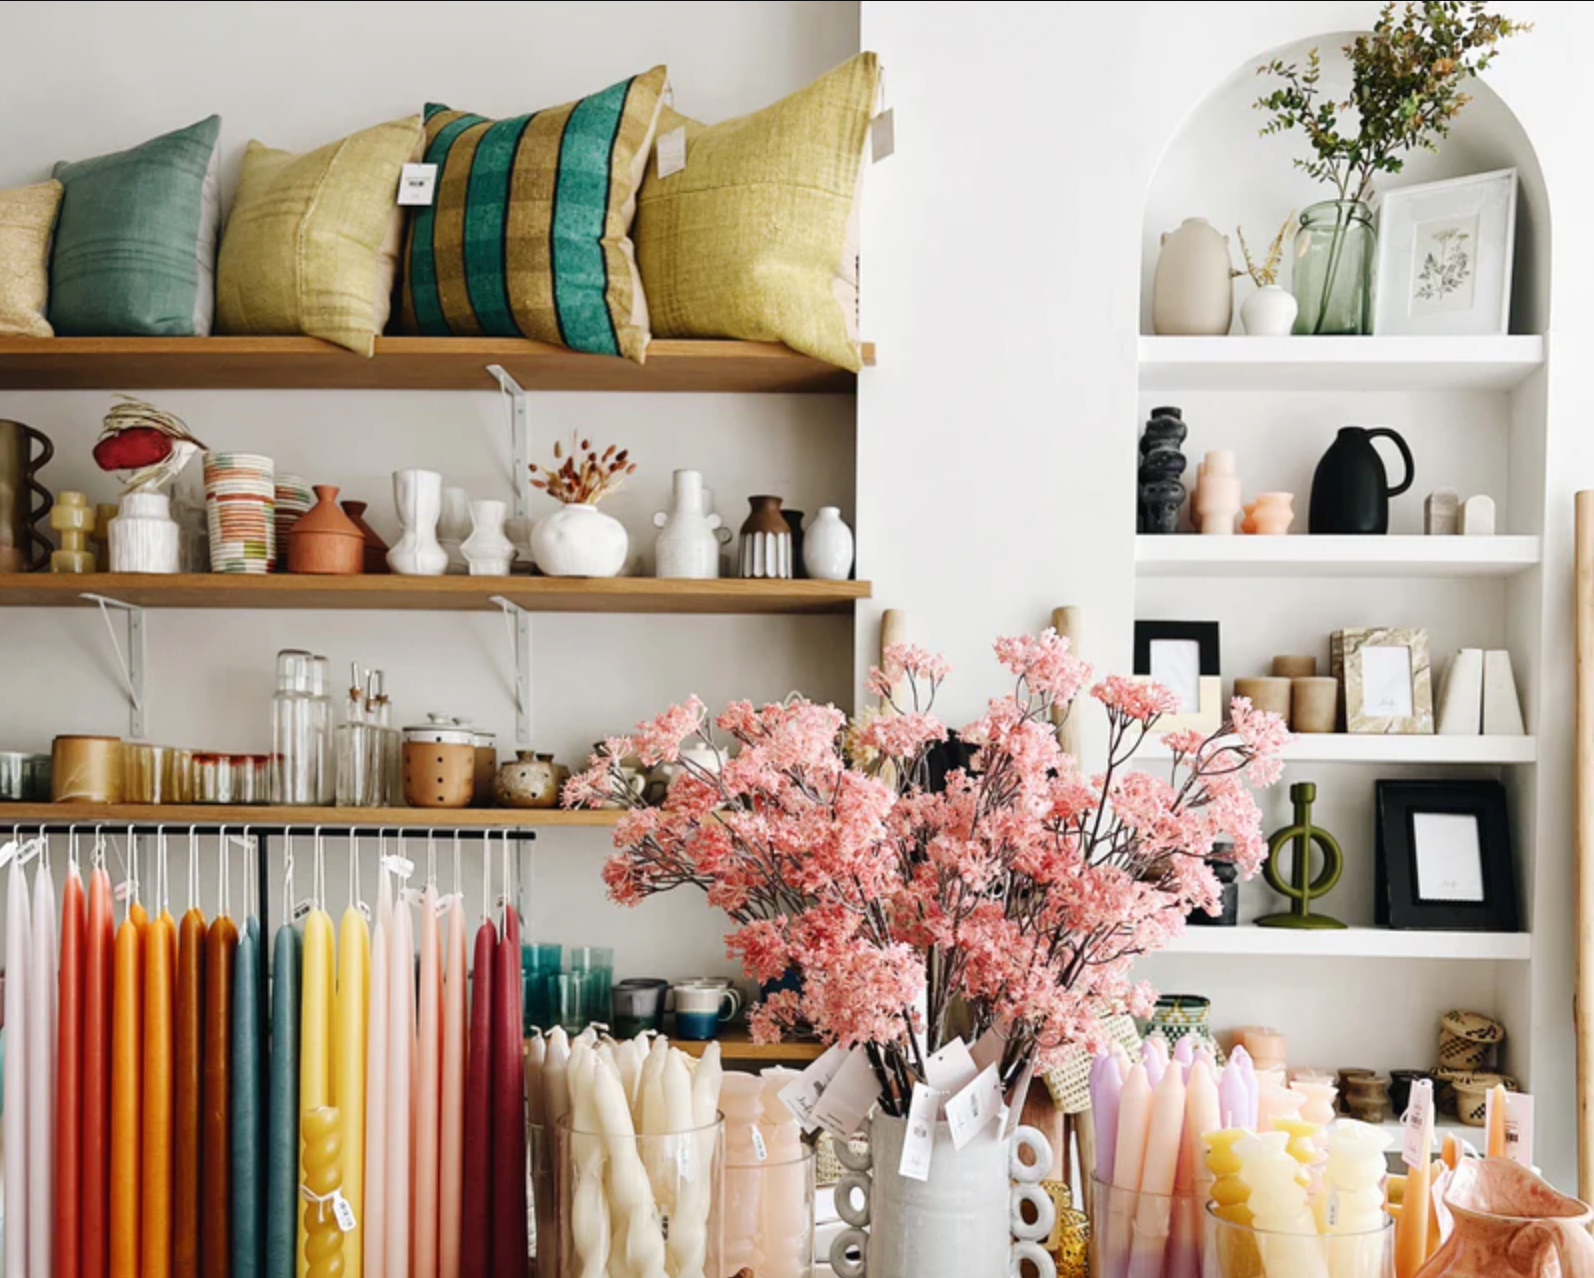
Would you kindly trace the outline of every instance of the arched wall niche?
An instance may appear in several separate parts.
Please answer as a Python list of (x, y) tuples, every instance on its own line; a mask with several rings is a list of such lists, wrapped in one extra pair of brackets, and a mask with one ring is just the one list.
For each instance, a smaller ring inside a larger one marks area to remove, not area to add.
[[(1198, 102), (1171, 137), (1148, 190), (1143, 227), (1140, 332), (1150, 335), (1152, 283), (1162, 233), (1176, 228), (1187, 217), (1204, 217), (1229, 236), (1235, 268), (1244, 267), (1235, 228), (1242, 227), (1254, 254), (1262, 255), (1288, 212), (1332, 196), (1332, 188), (1314, 181), (1292, 163), (1310, 151), (1301, 131), (1268, 137), (1258, 136), (1266, 116), (1252, 106), (1269, 82), (1255, 70), (1275, 58), (1302, 63), (1313, 47), (1322, 51), (1325, 92), (1342, 98), (1349, 85), (1349, 66), (1339, 50), (1357, 34), (1343, 31), (1293, 42), (1258, 54), (1230, 74)], [(1550, 217), (1545, 181), (1535, 149), (1511, 108), (1490, 86), (1487, 71), (1469, 84), (1472, 97), (1437, 154), (1419, 152), (1408, 157), (1403, 172), (1383, 177), (1384, 190), (1514, 166), (1519, 174), (1516, 257), (1513, 287), (1511, 332), (1536, 334), (1549, 330)], [(1240, 301), (1248, 295), (1249, 281), (1236, 280), (1236, 326)], [(1280, 282), (1289, 286), (1289, 253)], [(1508, 41), (1500, 56), (1510, 58), (1513, 51)]]

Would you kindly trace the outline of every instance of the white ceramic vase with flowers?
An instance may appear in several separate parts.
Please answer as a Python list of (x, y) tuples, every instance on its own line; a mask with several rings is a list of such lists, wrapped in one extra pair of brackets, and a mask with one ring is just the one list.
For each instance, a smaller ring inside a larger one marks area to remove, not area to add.
[(610, 445), (600, 456), (588, 440), (574, 441), (567, 454), (563, 444), (554, 445), (555, 468), (532, 467), (532, 486), (559, 501), (562, 508), (536, 523), (531, 536), (531, 547), (536, 566), (547, 576), (603, 578), (619, 576), (626, 563), (630, 543), (624, 525), (601, 511), (598, 503), (618, 489), (636, 469), (627, 451)]
[(1299, 308), (1296, 298), (1278, 284), (1284, 243), (1294, 222), (1293, 210), (1286, 218), (1262, 262), (1253, 260), (1242, 229), (1236, 230), (1247, 269), (1234, 275), (1248, 275), (1258, 290), (1244, 301), (1241, 308), (1241, 319), (1247, 336), (1283, 337), (1292, 335)]

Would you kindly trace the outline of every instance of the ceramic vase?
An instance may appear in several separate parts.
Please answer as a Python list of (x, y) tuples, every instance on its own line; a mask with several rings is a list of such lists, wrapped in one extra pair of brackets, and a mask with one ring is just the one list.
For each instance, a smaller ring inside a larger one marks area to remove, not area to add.
[[(1055, 1224), (1055, 1207), (1040, 1183), (1053, 1159), (1046, 1138), (1033, 1128), (1019, 1127), (1009, 1139), (1001, 1134), (1001, 1121), (990, 1121), (958, 1151), (946, 1122), (935, 1123), (928, 1177), (920, 1182), (899, 1172), (908, 1120), (877, 1114), (871, 1124), (869, 1153), (853, 1154), (844, 1141), (832, 1141), (833, 1150), (847, 1171), (838, 1184), (834, 1201), (848, 1227), (833, 1241), (829, 1257), (837, 1278), (1016, 1278), (1027, 1260), (1043, 1278), (1055, 1278), (1055, 1264), (1042, 1245)], [(1036, 1157), (1027, 1165), (1019, 1155), (1027, 1147)], [(1025, 1207), (1033, 1209), (1034, 1219), (1027, 1221)]]
[(624, 526), (592, 504), (569, 503), (537, 523), (532, 535), (533, 552), (538, 568), (547, 576), (601, 578), (616, 577), (624, 568), (629, 546)]
[(173, 574), (180, 572), (180, 529), (170, 513), (170, 500), (166, 494), (150, 492), (129, 492), (122, 498), (120, 512), (109, 524), (109, 566), (111, 572)]
[(54, 444), (42, 433), (19, 422), (0, 420), (0, 573), (36, 571), (47, 565), (52, 549), (51, 543), (38, 526), (48, 517), (54, 498), (37, 480), (37, 474), (54, 455)]
[(275, 517), (275, 466), (271, 458), (254, 454), (209, 452), (204, 455), (204, 479), (211, 571), (222, 573), (263, 574), (271, 570), (278, 557)]
[(1236, 530), (1236, 517), (1242, 512), (1241, 483), (1237, 473), (1235, 455), (1230, 451), (1218, 450), (1209, 453), (1198, 469), (1199, 480), (1196, 494), (1195, 509), (1199, 530), (1203, 535), (1233, 535)]
[(463, 544), (470, 537), (472, 529), (469, 493), (463, 488), (450, 486), (443, 489), (438, 529), (438, 540), (448, 557), (448, 574), (466, 574), (470, 565), (463, 553)]
[(1178, 532), (1179, 519), (1186, 497), (1182, 477), (1187, 467), (1187, 460), (1181, 450), (1189, 430), (1182, 418), (1182, 409), (1165, 405), (1152, 410), (1140, 442), (1141, 459), (1138, 474), (1138, 495), (1137, 532), (1149, 535), (1171, 535)]
[(697, 579), (716, 579), (719, 574), (719, 515), (706, 512), (701, 472), (688, 470), (674, 471), (670, 510), (654, 514), (654, 524), (660, 530), (655, 543), (655, 575), (660, 578)]
[(436, 538), (442, 502), (442, 476), (436, 472), (410, 469), (394, 473), (394, 499), (402, 530), (401, 538), (388, 553), (388, 565), (395, 574), (417, 576), (441, 576), (448, 567), (448, 557)]
[(337, 504), (338, 487), (319, 484), (313, 489), (317, 502), (311, 510), (298, 518), (289, 534), (286, 557), (288, 571), (295, 574), (341, 576), (362, 574), (364, 565), (365, 539), (360, 529)]
[(1163, 235), (1154, 279), (1153, 328), (1156, 335), (1227, 335), (1232, 324), (1233, 294), (1229, 240), (1203, 218), (1189, 218), (1175, 231)]
[[(1314, 535), (1383, 535), (1389, 532), (1389, 499), (1407, 492), (1415, 479), (1413, 454), (1400, 434), (1389, 428), (1344, 427), (1317, 466), (1310, 497), (1309, 530)], [(1404, 462), (1406, 473), (1403, 482), (1391, 488), (1384, 464), (1372, 441), (1384, 437), (1394, 443)]]
[(1594, 1278), (1594, 1243), (1587, 1234), (1591, 1213), (1589, 1205), (1559, 1192), (1529, 1170), (1506, 1158), (1464, 1159), (1456, 1171), (1444, 1200), (1453, 1219), (1453, 1231), (1421, 1272), (1428, 1278), (1551, 1278)]
[(472, 532), (461, 548), (471, 576), (509, 576), (517, 549), (505, 533), (506, 503), (501, 501), (486, 500), (469, 503)]
[(816, 580), (833, 581), (846, 581), (851, 573), (854, 557), (854, 539), (852, 531), (842, 519), (838, 506), (823, 506), (806, 530), (803, 548), (803, 561), (808, 577)]
[(1278, 285), (1270, 284), (1262, 287), (1245, 300), (1241, 308), (1241, 318), (1246, 334), (1250, 336), (1288, 336), (1292, 334), (1300, 305), (1293, 295)]
[(793, 573), (791, 530), (781, 512), (781, 498), (774, 496), (755, 496), (749, 499), (751, 511), (741, 530), (740, 577), (756, 579), (792, 579)]
[(555, 762), (552, 754), (540, 754), (532, 750), (519, 750), (515, 761), (503, 764), (497, 771), (494, 783), (494, 798), (499, 807), (522, 809), (550, 809), (558, 806), (561, 789), (569, 776), (569, 770)]
[(364, 573), (369, 574), (386, 574), (390, 571), (387, 564), (388, 546), (364, 518), (369, 503), (345, 500), (341, 504), (343, 510), (361, 532), (364, 539)]

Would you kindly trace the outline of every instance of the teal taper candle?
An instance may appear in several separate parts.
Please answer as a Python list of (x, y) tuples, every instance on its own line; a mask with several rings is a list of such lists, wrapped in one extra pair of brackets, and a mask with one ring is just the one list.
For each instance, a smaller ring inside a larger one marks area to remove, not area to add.
[(264, 1190), (262, 1158), (263, 1108), (258, 971), (260, 964), (258, 922), (251, 916), (241, 933), (233, 969), (234, 993), (231, 1027), (232, 1060), (231, 1135), (231, 1226), (232, 1278), (262, 1278), (264, 1263)]
[(296, 1278), (297, 1211), (298, 1207), (299, 1043), (300, 1021), (299, 994), (299, 936), (291, 923), (280, 926), (275, 937), (272, 978), (272, 1033), (266, 1141), (267, 1156), (265, 1249), (267, 1278)]

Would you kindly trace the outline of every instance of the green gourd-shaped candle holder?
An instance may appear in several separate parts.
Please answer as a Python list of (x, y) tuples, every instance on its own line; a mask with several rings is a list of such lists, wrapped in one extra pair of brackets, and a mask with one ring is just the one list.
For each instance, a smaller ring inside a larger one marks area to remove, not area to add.
[[(1256, 926), (1299, 929), (1345, 929), (1347, 924), (1327, 916), (1311, 912), (1312, 901), (1324, 896), (1336, 886), (1344, 867), (1344, 858), (1340, 846), (1331, 835), (1313, 825), (1311, 811), (1316, 798), (1315, 783), (1304, 782), (1292, 785), (1290, 793), (1294, 808), (1294, 823), (1276, 833), (1269, 840), (1269, 855), (1264, 867), (1264, 877), (1272, 890), (1290, 899), (1292, 904), (1289, 912), (1262, 917), (1256, 920)], [(1292, 843), (1293, 847), (1293, 883), (1286, 883), (1281, 871), (1284, 852)], [(1323, 868), (1315, 879), (1311, 877), (1312, 847), (1314, 843), (1322, 850)]]

